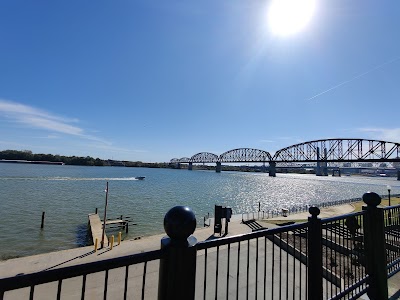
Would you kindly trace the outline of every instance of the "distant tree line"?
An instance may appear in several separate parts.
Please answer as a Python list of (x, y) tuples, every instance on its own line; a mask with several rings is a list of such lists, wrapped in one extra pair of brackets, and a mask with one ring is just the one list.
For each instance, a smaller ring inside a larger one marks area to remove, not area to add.
[(89, 156), (85, 157), (69, 156), (56, 155), (48, 154), (34, 154), (29, 150), (20, 151), (16, 150), (5, 150), (0, 152), (0, 159), (9, 160), (16, 160), (39, 161), (60, 162), (64, 162), (67, 165), (72, 165), (95, 166), (104, 166), (104, 161), (98, 158), (93, 158)]
[(57, 155), (47, 154), (34, 154), (29, 150), (17, 151), (19, 150), (5, 150), (0, 152), (0, 160), (15, 160), (38, 161), (62, 162), (68, 165), (95, 166), (116, 166), (135, 167), (158, 168), (174, 168), (175, 166), (168, 163), (146, 163), (139, 161), (134, 162), (128, 161), (103, 160), (99, 158), (95, 158), (88, 156), (84, 157), (70, 156)]
[(123, 161), (125, 167), (136, 167), (155, 168), (174, 168), (175, 166), (169, 163), (147, 163), (139, 161), (134, 162), (128, 161)]

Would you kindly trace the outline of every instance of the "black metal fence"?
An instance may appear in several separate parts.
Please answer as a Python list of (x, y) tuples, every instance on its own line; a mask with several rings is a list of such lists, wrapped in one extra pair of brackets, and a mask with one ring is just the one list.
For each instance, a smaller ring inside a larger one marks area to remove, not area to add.
[[(315, 206), (322, 208), (354, 203), (362, 201), (362, 197), (356, 197), (354, 198), (344, 199), (322, 202), (324, 203), (319, 203), (300, 205), (294, 205), (289, 207), (285, 207), (287, 214), (295, 213), (308, 212), (310, 207)], [(256, 219), (257, 220), (273, 218), (282, 216), (285, 212), (281, 209), (276, 209), (262, 210), (246, 212), (242, 213), (242, 220)], [(400, 197), (400, 194), (391, 194), (392, 197)], [(381, 198), (387, 198), (389, 195), (380, 195)]]
[(254, 232), (249, 234), (201, 242), (197, 244), (198, 249), (196, 275), (196, 299), (307, 299), (307, 222), (273, 229)]
[(330, 279), (325, 281), (324, 290), (324, 299), (356, 298), (366, 292), (368, 275), (365, 268), (364, 247), (363, 230), (362, 226), (364, 219), (365, 211), (358, 213), (354, 213), (332, 218), (324, 219), (321, 221), (322, 225), (321, 239), (322, 245), (322, 262), (324, 271)]
[[(160, 250), (157, 250), (148, 252), (78, 265), (17, 276), (8, 278), (0, 279), (0, 299), (105, 299), (109, 298), (113, 299), (117, 298), (122, 299), (157, 299), (157, 289), (153, 288), (158, 286), (158, 274), (159, 260), (164, 257), (166, 251)], [(150, 287), (146, 286), (146, 282), (150, 282)]]
[(168, 213), (164, 221), (168, 237), (163, 239), (161, 249), (134, 255), (35, 273), (0, 279), (0, 299), (165, 299), (355, 299), (367, 292), (370, 299), (387, 299), (387, 278), (400, 271), (400, 205), (379, 209), (380, 197), (375, 193), (366, 193), (363, 198), (367, 206), (360, 212), (324, 219), (318, 218), (319, 209), (315, 207), (308, 209), (311, 215), (307, 222), (258, 231), (238, 236), (212, 239), (198, 243), (191, 235), (195, 228), (194, 214), (186, 208), (175, 209), (174, 214)]
[(385, 242), (387, 255), (386, 261), (387, 259), (388, 276), (390, 277), (397, 273), (400, 268), (400, 206), (392, 206), (384, 209), (385, 238)]

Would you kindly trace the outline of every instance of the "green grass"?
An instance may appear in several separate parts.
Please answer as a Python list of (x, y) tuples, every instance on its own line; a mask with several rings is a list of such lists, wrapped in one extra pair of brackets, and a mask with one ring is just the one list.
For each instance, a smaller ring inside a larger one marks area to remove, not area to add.
[[(355, 209), (354, 211), (357, 212), (362, 211), (362, 206), (366, 204), (362, 201), (361, 201), (359, 202), (352, 203)], [(391, 205), (399, 205), (400, 203), (400, 198), (398, 197), (391, 197)], [(381, 204), (383, 206), (389, 206), (389, 203), (388, 198), (383, 198)]]

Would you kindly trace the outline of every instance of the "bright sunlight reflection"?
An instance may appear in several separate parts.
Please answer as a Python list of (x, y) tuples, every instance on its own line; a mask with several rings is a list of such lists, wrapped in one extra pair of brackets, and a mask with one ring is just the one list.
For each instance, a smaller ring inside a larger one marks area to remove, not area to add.
[(270, 29), (273, 34), (284, 36), (294, 34), (304, 29), (307, 25), (311, 19), (314, 13), (316, 4), (316, 0), (272, 0), (268, 12), (268, 24)]

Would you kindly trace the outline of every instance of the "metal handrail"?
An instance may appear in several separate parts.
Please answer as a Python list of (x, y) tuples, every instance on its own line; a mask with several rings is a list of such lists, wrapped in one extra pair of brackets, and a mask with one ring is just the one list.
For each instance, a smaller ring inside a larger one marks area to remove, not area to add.
[(280, 227), (276, 228), (260, 230), (250, 233), (243, 234), (230, 237), (226, 237), (213, 240), (204, 241), (197, 243), (197, 250), (203, 250), (209, 248), (226, 245), (232, 243), (236, 243), (262, 237), (269, 235), (272, 235), (295, 230), (307, 228), (309, 223), (305, 222), (306, 223), (293, 224)]
[(362, 211), (358, 212), (345, 214), (338, 216), (326, 218), (321, 219), (322, 224), (329, 223), (329, 222), (333, 222), (345, 219), (352, 216), (356, 217), (358, 216), (365, 215), (366, 213), (365, 211)]
[(120, 257), (99, 261), (92, 262), (84, 264), (65, 267), (61, 269), (56, 269), (36, 272), (34, 273), (19, 275), (12, 277), (0, 279), (0, 296), (2, 292), (52, 282), (85, 275), (93, 273), (105, 271), (131, 265), (155, 260), (163, 258), (165, 252), (162, 250), (155, 250), (146, 252)]
[[(398, 258), (391, 263), (387, 265), (387, 268), (388, 270), (393, 267), (399, 264), (400, 264), (400, 258)], [(400, 268), (397, 269), (389, 273), (388, 274), (388, 278), (389, 278), (398, 273), (399, 271), (400, 273)]]
[(395, 208), (400, 208), (400, 204), (396, 205), (394, 205), (383, 207), (383, 210), (389, 210)]
[[(364, 278), (352, 285), (347, 288), (340, 293), (331, 298), (330, 300), (334, 300), (341, 299), (346, 296), (350, 294), (350, 292), (354, 291), (355, 290), (359, 287), (360, 287), (364, 284), (369, 280), (369, 275), (366, 275)], [(363, 295), (367, 291), (368, 287), (365, 288), (356, 295)]]

